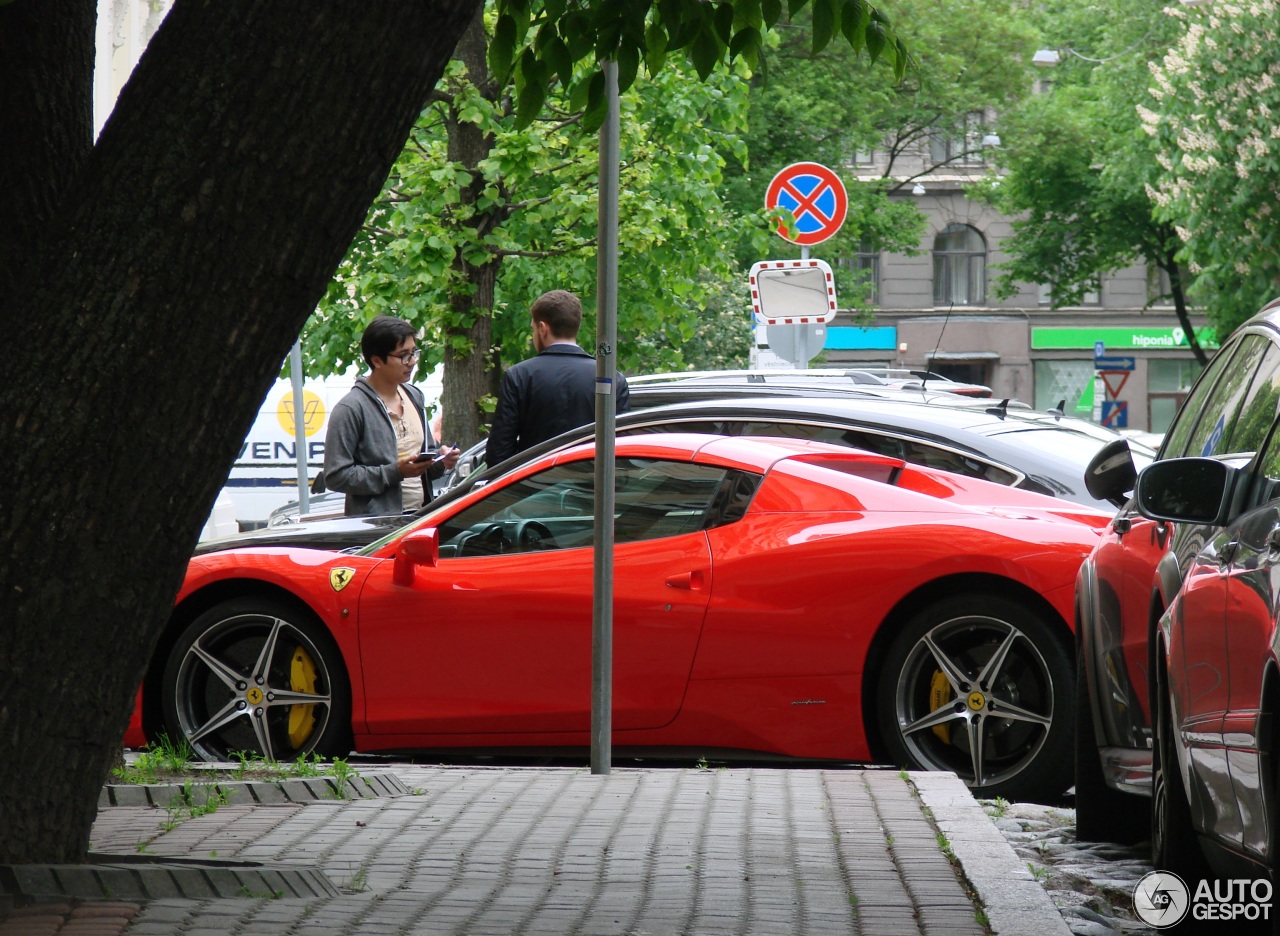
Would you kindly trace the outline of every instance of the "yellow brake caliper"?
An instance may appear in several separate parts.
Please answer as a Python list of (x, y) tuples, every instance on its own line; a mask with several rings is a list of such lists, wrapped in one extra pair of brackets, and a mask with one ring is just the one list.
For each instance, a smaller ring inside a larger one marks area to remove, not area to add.
[[(314, 703), (293, 704), (290, 708), (288, 728), (290, 744), (295, 748), (301, 747), (310, 737), (315, 725)], [(314, 661), (300, 645), (295, 651), (292, 658), (290, 688), (296, 692), (314, 693), (317, 679)]]
[[(929, 701), (931, 712), (937, 711), (941, 707), (950, 703), (954, 697), (948, 680), (942, 670), (935, 670), (931, 680)], [(935, 725), (932, 729), (933, 733), (946, 744), (950, 744), (950, 725), (946, 723)]]

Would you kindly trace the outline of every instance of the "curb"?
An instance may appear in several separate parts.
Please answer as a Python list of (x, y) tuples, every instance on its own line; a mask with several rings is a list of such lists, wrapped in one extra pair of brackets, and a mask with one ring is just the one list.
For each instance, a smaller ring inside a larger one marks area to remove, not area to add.
[(910, 772), (909, 776), (938, 828), (947, 838), (964, 876), (972, 886), (984, 908), (993, 936), (1022, 936), (1032, 933), (1042, 936), (1071, 936), (1071, 931), (1042, 885), (1038, 882), (964, 784), (952, 773)]
[(182, 800), (189, 792), (202, 791), (207, 799), (212, 794), (225, 794), (234, 805), (278, 805), (314, 802), (318, 800), (340, 800), (363, 799), (411, 794), (410, 790), (396, 775), (388, 773), (362, 774), (358, 777), (347, 780), (341, 787), (333, 777), (293, 778), (270, 781), (238, 781), (216, 776), (186, 783), (128, 784), (109, 784), (104, 786), (97, 801), (99, 809), (117, 806), (168, 808), (175, 800)]
[(150, 859), (141, 857), (93, 854), (88, 864), (62, 865), (0, 865), (0, 891), (13, 898), (17, 904), (55, 898), (65, 899), (146, 901), (170, 898), (199, 900), (217, 898), (334, 897), (341, 892), (322, 872), (311, 868), (240, 861), (199, 861), (177, 858)]

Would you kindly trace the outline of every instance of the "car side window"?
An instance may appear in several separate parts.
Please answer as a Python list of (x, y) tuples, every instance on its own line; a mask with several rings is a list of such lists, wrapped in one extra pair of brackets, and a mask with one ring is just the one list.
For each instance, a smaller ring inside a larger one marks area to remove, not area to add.
[(1257, 506), (1280, 497), (1280, 422), (1273, 425), (1271, 436), (1265, 448), (1260, 451), (1255, 470), (1252, 488), (1247, 502), (1252, 506)]
[(1280, 400), (1280, 347), (1268, 341), (1266, 352), (1235, 420), (1227, 428), (1225, 441), (1216, 453), (1255, 453), (1260, 449), (1276, 417)]
[(1215, 445), (1221, 444), (1228, 418), (1233, 418), (1243, 394), (1248, 387), (1257, 365), (1270, 343), (1261, 335), (1247, 335), (1237, 343), (1220, 351), (1197, 382), (1170, 429), (1160, 457), (1167, 458), (1213, 454)]
[[(497, 490), (439, 525), (441, 558), (519, 553), (538, 550), (590, 547), (594, 542), (594, 460), (588, 459), (560, 464)], [(614, 534), (616, 544), (694, 532), (740, 518), (760, 479), (750, 473), (713, 466), (660, 459), (620, 458), (616, 461)]]
[(848, 446), (903, 459), (908, 462), (1007, 485), (1013, 485), (1022, 479), (1021, 475), (1004, 467), (983, 460), (966, 453), (914, 439), (898, 437), (869, 430), (819, 424), (758, 421), (737, 423), (732, 434), (741, 435), (780, 436), (790, 438), (800, 438)]

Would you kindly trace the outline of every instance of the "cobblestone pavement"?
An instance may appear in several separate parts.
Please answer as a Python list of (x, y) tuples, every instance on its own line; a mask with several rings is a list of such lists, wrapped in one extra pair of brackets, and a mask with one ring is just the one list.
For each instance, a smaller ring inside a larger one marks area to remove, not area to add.
[(616, 770), (606, 779), (573, 769), (396, 768), (413, 795), (300, 804), (226, 806), (165, 830), (163, 811), (139, 805), (103, 808), (93, 831), (94, 852), (193, 860), (286, 863), (317, 868), (336, 886), (332, 894), (300, 898), (250, 891), (231, 898), (198, 898), (176, 888), (169, 896), (113, 894), (117, 901), (78, 899), (0, 913), (0, 936), (222, 936), (376, 936), (453, 933), (656, 934), (904, 934), (1067, 933), (1030, 872), (1022, 867), (968, 792), (954, 776), (878, 770)]
[(999, 803), (984, 799), (981, 804), (1018, 855), (1044, 887), (1075, 936), (1113, 936), (1117, 934), (1153, 934), (1159, 932), (1139, 921), (1133, 911), (1133, 888), (1151, 870), (1149, 845), (1127, 846), (1109, 843), (1077, 842), (1075, 835), (1075, 811), (1071, 807)]

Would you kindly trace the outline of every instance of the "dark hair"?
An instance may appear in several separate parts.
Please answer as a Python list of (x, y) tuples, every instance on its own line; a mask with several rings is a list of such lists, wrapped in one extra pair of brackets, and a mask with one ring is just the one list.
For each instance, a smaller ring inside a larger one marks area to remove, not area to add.
[(375, 357), (387, 358), (407, 338), (416, 335), (416, 329), (408, 322), (396, 317), (387, 315), (379, 315), (372, 320), (364, 331), (361, 342), (361, 349), (364, 358), (371, 368)]
[(564, 290), (553, 290), (543, 294), (531, 306), (531, 315), (534, 320), (546, 322), (553, 337), (563, 339), (571, 339), (576, 337), (580, 328), (582, 319), (582, 309), (580, 299), (572, 293)]

